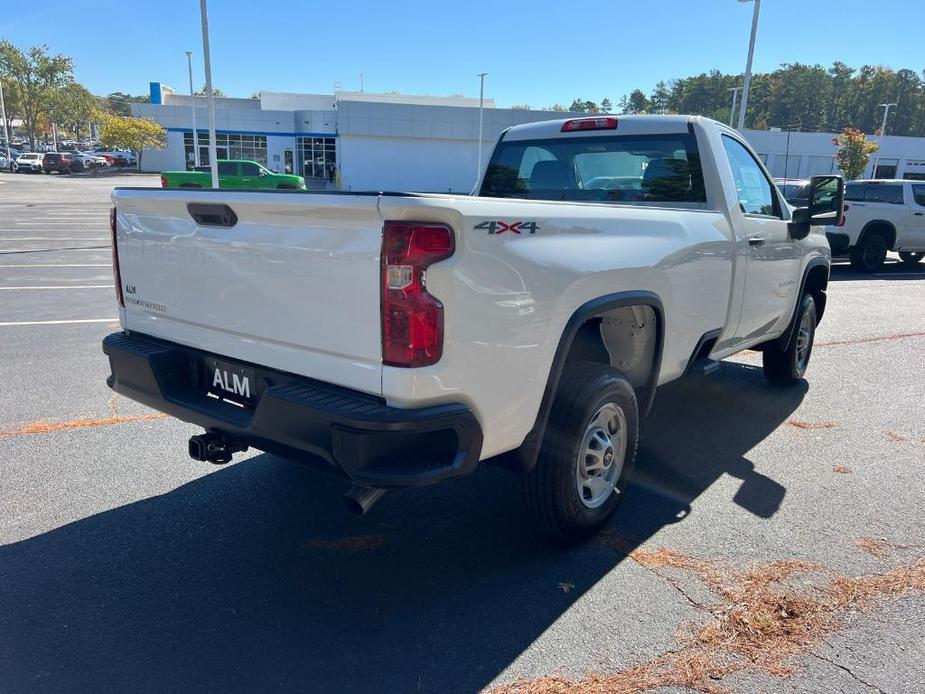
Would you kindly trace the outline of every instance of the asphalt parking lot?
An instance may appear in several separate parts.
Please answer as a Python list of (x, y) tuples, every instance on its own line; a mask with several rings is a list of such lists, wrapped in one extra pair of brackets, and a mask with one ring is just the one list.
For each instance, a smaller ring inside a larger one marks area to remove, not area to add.
[[(878, 276), (859, 276), (841, 262), (833, 270), (829, 301), (805, 384), (792, 390), (775, 390), (762, 379), (759, 354), (746, 353), (707, 378), (692, 378), (662, 388), (646, 423), (633, 485), (611, 528), (599, 539), (566, 551), (539, 540), (523, 519), (514, 478), (492, 468), (432, 489), (388, 494), (364, 519), (347, 514), (340, 498), (347, 485), (258, 451), (222, 468), (188, 460), (185, 448), (193, 429), (110, 393), (100, 341), (117, 327), (108, 235), (109, 192), (114, 185), (157, 185), (157, 176), (79, 177), (0, 175), (0, 692), (474, 692), (517, 684), (524, 691), (640, 691), (616, 685), (653, 680), (661, 692), (719, 689), (734, 692), (925, 692), (925, 597), (914, 589), (925, 548), (925, 266), (911, 271), (892, 260)], [(707, 654), (690, 634), (730, 614), (758, 591), (750, 573), (798, 560), (785, 590), (824, 594), (828, 582), (886, 575), (899, 583), (830, 613), (824, 629), (779, 642), (773, 655), (793, 644), (787, 668), (775, 668), (767, 652), (742, 667), (720, 667), (743, 653), (722, 645)], [(681, 655), (708, 656), (705, 676), (656, 678)]]

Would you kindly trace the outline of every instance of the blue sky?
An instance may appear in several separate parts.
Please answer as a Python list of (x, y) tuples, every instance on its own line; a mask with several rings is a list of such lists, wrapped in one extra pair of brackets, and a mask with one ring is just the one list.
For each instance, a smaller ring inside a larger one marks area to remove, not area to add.
[[(478, 96), (477, 72), (487, 71), (486, 94), (502, 106), (527, 103), (536, 108), (579, 97), (596, 101), (608, 96), (613, 102), (633, 88), (650, 89), (658, 80), (691, 75), (715, 68), (731, 73), (744, 70), (753, 4), (727, 0), (564, 0), (436, 2), (356, 0), (340, 3), (293, 0), (211, 0), (210, 17), (214, 84), (230, 96), (249, 96), (257, 90), (330, 93), (336, 81), (346, 90), (358, 90), (362, 72), (366, 90), (441, 95), (460, 93)], [(0, 12), (0, 36), (22, 47), (42, 43), (74, 58), (77, 78), (96, 94), (118, 91), (147, 94), (149, 81), (159, 81), (186, 92), (188, 82), (184, 50), (194, 50), (196, 88), (203, 83), (198, 0), (4, 0)], [(910, 0), (763, 0), (754, 69), (765, 72), (784, 62), (874, 64), (923, 70), (925, 64), (921, 33), (925, 23), (925, 1)]]

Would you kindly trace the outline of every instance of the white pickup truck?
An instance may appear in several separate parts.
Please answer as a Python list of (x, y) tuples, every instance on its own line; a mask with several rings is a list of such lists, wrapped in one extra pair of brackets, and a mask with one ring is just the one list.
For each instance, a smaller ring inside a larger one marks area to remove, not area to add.
[(844, 215), (841, 221), (826, 232), (833, 253), (837, 255), (848, 253), (854, 269), (872, 274), (882, 268), (888, 250), (897, 251), (903, 263), (914, 266), (925, 257), (925, 182), (905, 180), (861, 180), (850, 182), (846, 185)]
[(207, 430), (188, 442), (193, 458), (220, 463), (249, 446), (335, 472), (354, 482), (347, 501), (363, 512), (388, 488), (425, 485), (467, 474), (481, 463), (501, 464), (522, 475), (527, 512), (546, 533), (569, 541), (587, 537), (607, 522), (624, 493), (637, 448), (639, 418), (650, 408), (657, 387), (744, 349), (762, 349), (766, 376), (784, 385), (803, 378), (825, 304), (831, 252), (819, 225), (832, 224), (840, 213), (844, 185), (838, 176), (815, 177), (809, 208), (792, 211), (740, 134), (712, 120), (685, 116), (630, 116), (557, 120), (513, 127), (500, 135), (476, 196), (400, 193), (321, 193), (125, 188), (113, 192), (112, 239), (121, 329), (102, 343), (112, 368), (108, 383), (115, 391)]

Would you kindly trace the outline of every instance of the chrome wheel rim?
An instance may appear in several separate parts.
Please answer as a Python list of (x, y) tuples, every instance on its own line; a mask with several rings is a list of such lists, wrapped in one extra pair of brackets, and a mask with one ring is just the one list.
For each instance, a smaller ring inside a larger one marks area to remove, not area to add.
[(810, 355), (812, 344), (813, 331), (815, 318), (814, 311), (810, 309), (805, 311), (800, 322), (798, 329), (796, 345), (796, 369), (799, 376), (802, 376), (807, 367)]
[(575, 478), (578, 495), (583, 505), (588, 508), (598, 508), (606, 502), (614, 492), (620, 493), (616, 486), (624, 467), (627, 441), (626, 433), (627, 429), (626, 417), (622, 409), (614, 403), (607, 403), (600, 407), (589, 421), (579, 450)]

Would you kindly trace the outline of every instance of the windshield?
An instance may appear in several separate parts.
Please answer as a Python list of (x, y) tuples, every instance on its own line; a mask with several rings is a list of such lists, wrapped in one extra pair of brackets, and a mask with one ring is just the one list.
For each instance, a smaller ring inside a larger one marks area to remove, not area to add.
[(700, 161), (695, 138), (689, 134), (583, 137), (568, 137), (540, 140), (500, 142), (494, 152), (486, 172), (480, 195), (490, 197), (507, 197), (548, 200), (657, 203), (706, 203), (706, 197)]

